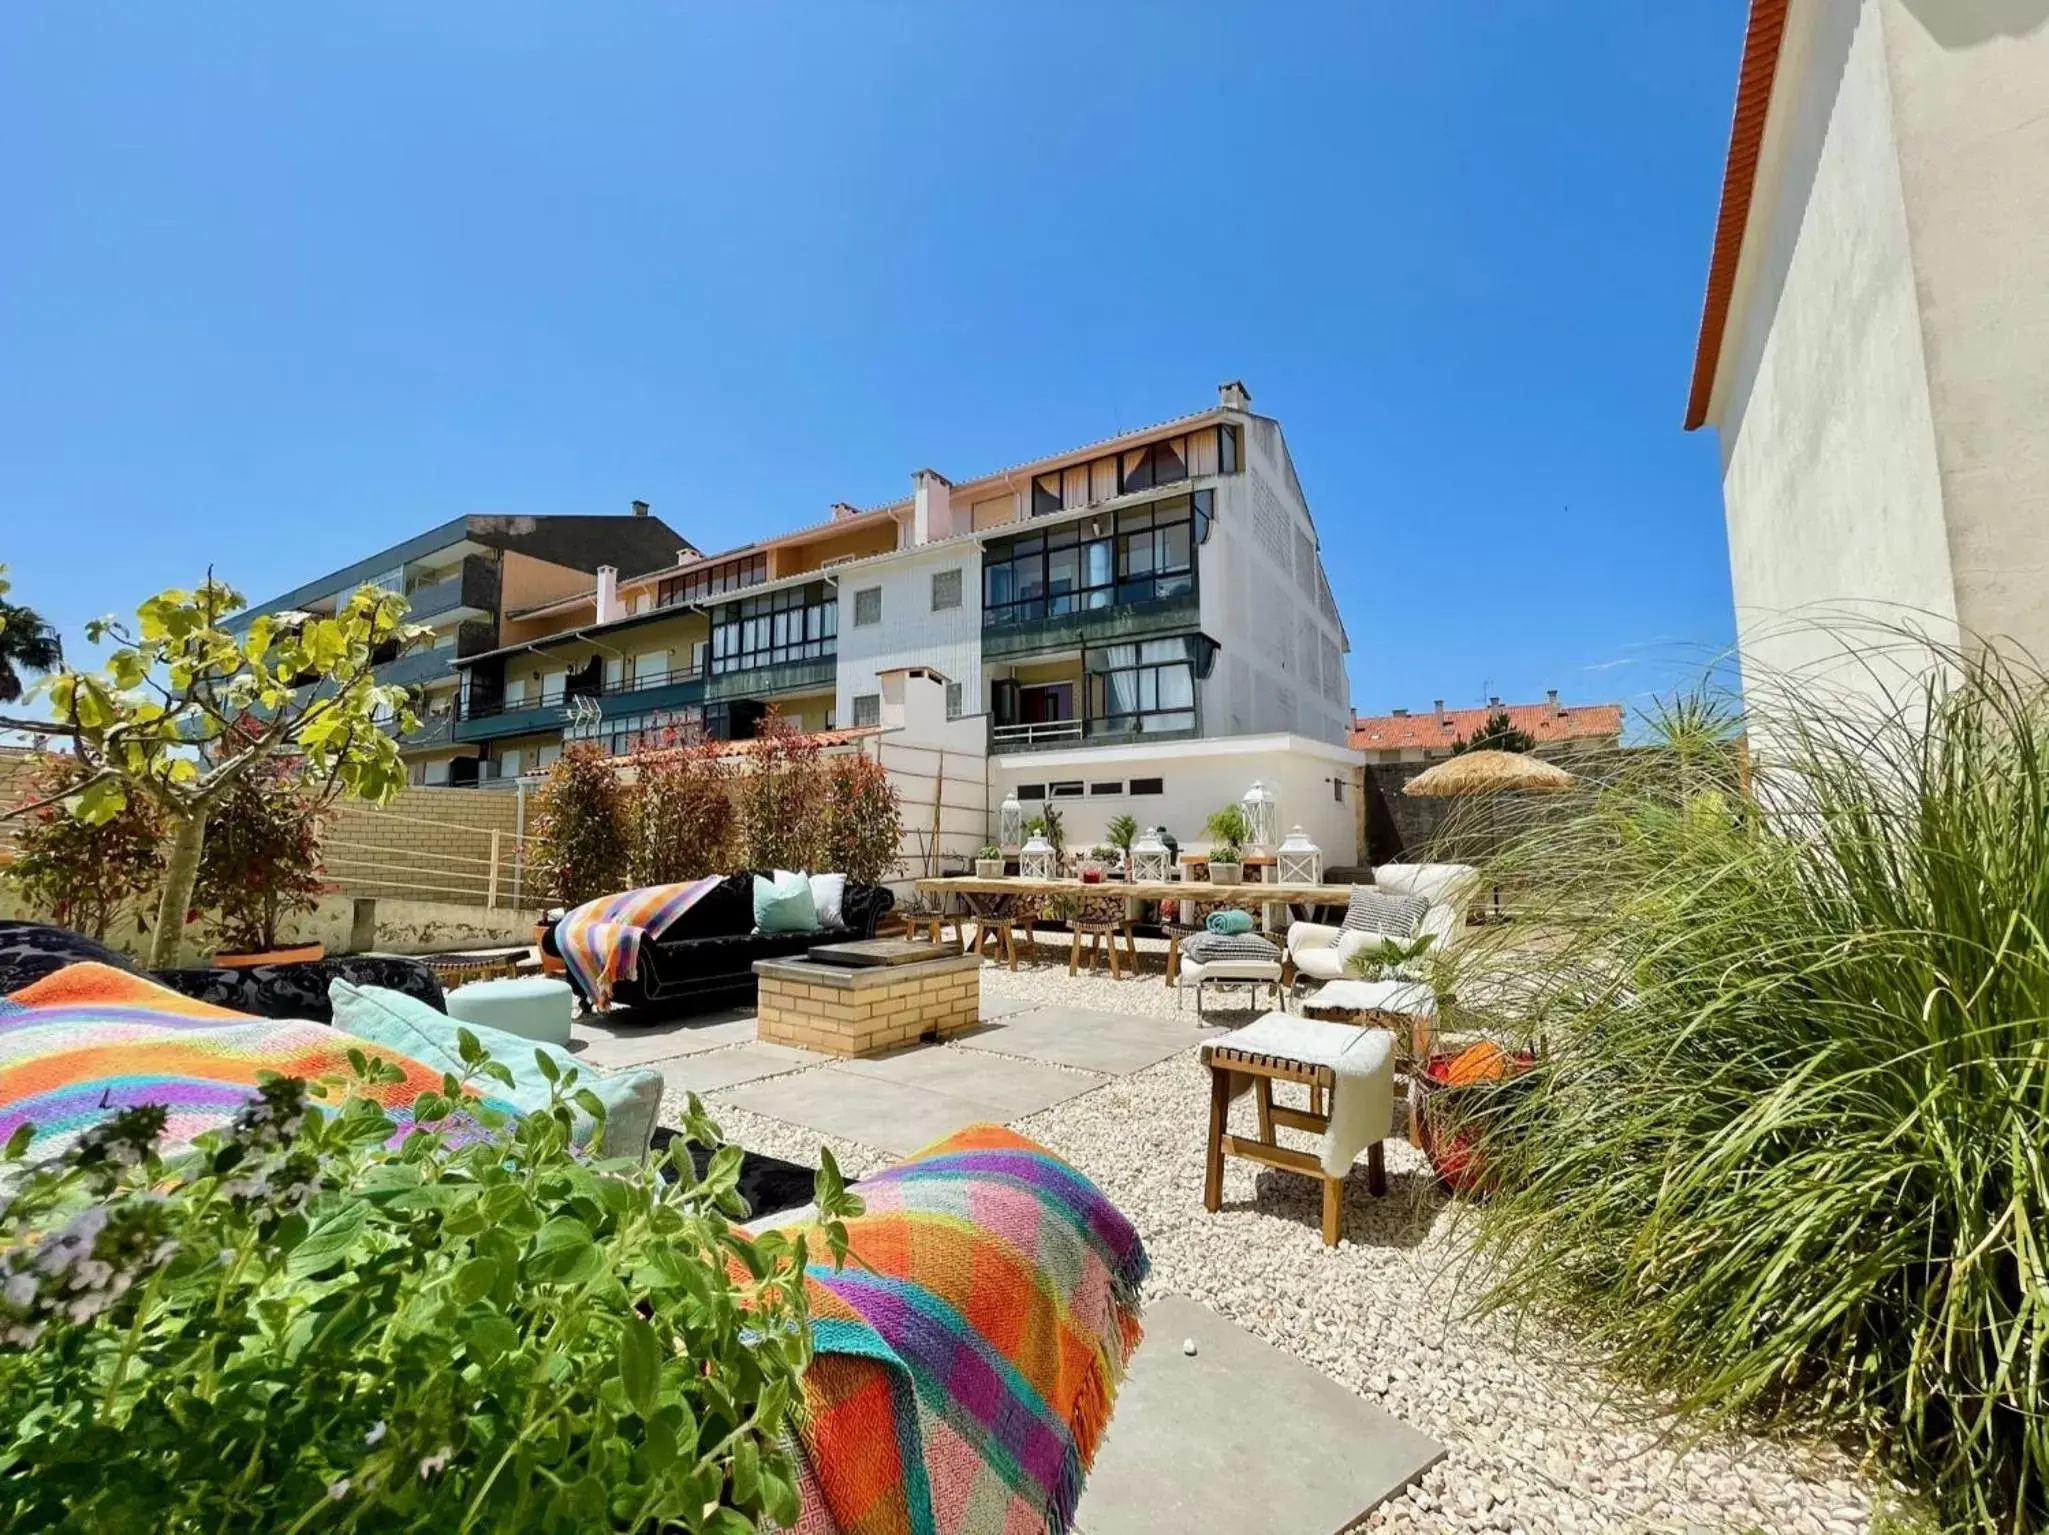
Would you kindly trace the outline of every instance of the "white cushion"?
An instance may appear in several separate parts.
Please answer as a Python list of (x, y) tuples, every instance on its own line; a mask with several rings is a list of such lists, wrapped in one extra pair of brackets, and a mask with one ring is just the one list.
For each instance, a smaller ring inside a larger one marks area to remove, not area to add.
[(1345, 953), (1334, 947), (1318, 947), (1293, 952), (1294, 963), (1299, 974), (1315, 979), (1329, 981), (1338, 979), (1345, 974)]
[(1410, 864), (1392, 863), (1374, 867), (1374, 886), (1394, 893), (1420, 896), (1432, 903), (1460, 907), (1470, 900), (1478, 881), (1478, 872), (1473, 866), (1457, 863), (1432, 863)]
[(1279, 982), (1283, 967), (1278, 960), (1220, 959), (1207, 962), (1184, 960), (1178, 970), (1177, 985), (1191, 987), (1205, 980), (1212, 982), (1232, 980), (1268, 982)]
[(843, 925), (843, 897), (848, 877), (843, 873), (810, 874), (809, 879), (818, 923), (823, 928)]

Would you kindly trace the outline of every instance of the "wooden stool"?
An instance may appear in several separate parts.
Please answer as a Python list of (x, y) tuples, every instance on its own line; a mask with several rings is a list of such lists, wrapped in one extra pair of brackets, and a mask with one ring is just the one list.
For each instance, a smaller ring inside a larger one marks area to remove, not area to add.
[[(962, 919), (936, 913), (916, 913), (905, 917), (907, 935), (914, 940), (923, 935), (934, 945), (947, 948), (954, 953), (960, 952), (964, 938)], [(949, 921), (955, 925), (955, 936), (949, 943), (943, 930)]]
[(970, 918), (976, 926), (976, 937), (972, 951), (975, 955), (1007, 960), (1009, 969), (1014, 972), (1017, 968), (1017, 960), (1013, 919), (1007, 916), (975, 916)]
[(1117, 939), (1121, 935), (1125, 941), (1127, 962), (1135, 975), (1137, 967), (1135, 935), (1125, 907), (1125, 898), (1092, 896), (1082, 899), (1072, 925), (1069, 974), (1077, 974), (1084, 938), (1090, 941), (1089, 971), (1095, 973), (1099, 957), (1106, 945), (1111, 978), (1121, 979)]
[[(1205, 1209), (1213, 1213), (1221, 1208), (1224, 1157), (1228, 1154), (1317, 1178), (1322, 1182), (1321, 1232), (1325, 1246), (1335, 1246), (1340, 1236), (1343, 1179), (1328, 1175), (1317, 1155), (1278, 1145), (1274, 1132), (1281, 1127), (1322, 1135), (1329, 1125), (1329, 1117), (1320, 1111), (1325, 1095), (1336, 1087), (1336, 1075), (1331, 1068), (1215, 1045), (1204, 1046), (1203, 1057), (1211, 1072), (1211, 1097), (1204, 1200)], [(1233, 1074), (1252, 1078), (1260, 1133), (1255, 1140), (1231, 1134), (1226, 1130)], [(1275, 1081), (1300, 1082), (1309, 1087), (1311, 1107), (1307, 1112), (1274, 1103), (1272, 1089)], [(1383, 1142), (1375, 1141), (1368, 1148), (1368, 1188), (1374, 1196), (1384, 1195), (1386, 1188)]]

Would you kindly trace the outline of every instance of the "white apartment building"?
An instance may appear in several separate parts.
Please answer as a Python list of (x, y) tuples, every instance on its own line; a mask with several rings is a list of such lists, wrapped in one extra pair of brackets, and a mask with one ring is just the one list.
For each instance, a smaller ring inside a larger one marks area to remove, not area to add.
[(923, 789), (905, 776), (906, 804), (969, 772), (982, 790), (943, 797), (938, 852), (962, 859), (995, 833), (992, 808), (1014, 793), (1031, 811), (1060, 808), (1069, 846), (1092, 844), (1120, 813), (1200, 847), (1206, 816), (1260, 780), (1279, 793), (1282, 825), (1302, 824), (1334, 864), (1356, 862), (1361, 754), (1351, 748), (1345, 637), (1309, 513), (1278, 421), (1254, 414), (1245, 386), (1229, 382), (1210, 409), (960, 483), (923, 468), (905, 499), (863, 511), (843, 504), (824, 522), (716, 555), (685, 552), (674, 565), (621, 577), (605, 571), (592, 591), (509, 616), (507, 646), (470, 660), (457, 736), (523, 771), (548, 759), (565, 734), (585, 734), (631, 752), (665, 726), (694, 722), (716, 736), (744, 737), (768, 706), (814, 730), (872, 731), (945, 761)]

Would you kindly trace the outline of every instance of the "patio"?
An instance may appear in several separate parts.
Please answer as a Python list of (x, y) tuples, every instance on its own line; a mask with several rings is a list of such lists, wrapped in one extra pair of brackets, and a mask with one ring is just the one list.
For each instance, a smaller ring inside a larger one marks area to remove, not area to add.
[[(1745, 1436), (1664, 1445), (1662, 1415), (1576, 1357), (1571, 1337), (1534, 1319), (1460, 1317), (1456, 1301), (1473, 1289), (1457, 1215), (1418, 1154), (1398, 1139), (1387, 1144), (1388, 1195), (1369, 1197), (1362, 1169), (1345, 1186), (1342, 1244), (1321, 1246), (1318, 1189), (1310, 1179), (1229, 1162), (1221, 1214), (1203, 1212), (1203, 1128), (1209, 1092), (1196, 1045), (1249, 1017), (1224, 1001), (1200, 1024), (1161, 983), (1157, 951), (1138, 980), (1067, 974), (1051, 953), (1014, 973), (992, 964), (982, 970), (984, 1028), (949, 1043), (851, 1063), (753, 1043), (751, 1015), (738, 1012), (638, 1029), (579, 1029), (581, 1055), (595, 1066), (660, 1065), (674, 1094), (696, 1089), (730, 1136), (751, 1150), (814, 1165), (825, 1142), (855, 1179), (961, 1123), (998, 1118), (1037, 1138), (1090, 1175), (1137, 1224), (1152, 1256), (1145, 1344), (1079, 1516), (1089, 1535), (1158, 1528), (1163, 1505), (1133, 1494), (1133, 1483), (1176, 1498), (1175, 1527), (1192, 1531), (1766, 1529), (1849, 1535), (1870, 1525), (1870, 1484), (1833, 1448)], [(1249, 1379), (1215, 1388), (1195, 1367), (1229, 1362)], [(1249, 1130), (1253, 1107), (1240, 1101), (1233, 1127)]]

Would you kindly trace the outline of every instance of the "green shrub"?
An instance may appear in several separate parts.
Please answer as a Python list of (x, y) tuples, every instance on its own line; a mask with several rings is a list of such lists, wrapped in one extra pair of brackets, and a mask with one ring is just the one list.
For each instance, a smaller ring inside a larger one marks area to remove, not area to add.
[(632, 847), (629, 876), (633, 886), (678, 882), (733, 869), (735, 817), (731, 773), (718, 743), (699, 735), (641, 757), (629, 792)]
[(739, 772), (739, 810), (740, 836), (748, 868), (806, 870), (824, 867), (815, 861), (821, 849), (822, 811), (827, 791), (827, 779), (820, 760), (818, 744), (797, 725), (771, 712), (760, 721), (753, 749)]
[(23, 800), (38, 807), (21, 816), (14, 859), (4, 871), (32, 910), (101, 941), (133, 915), (160, 881), (164, 866), (162, 819), (153, 803), (141, 797), (130, 799), (111, 818), (95, 823), (78, 818), (64, 800), (87, 780), (90, 771), (70, 754), (53, 754), (38, 761), (29, 774)]
[(579, 741), (567, 743), (536, 794), (533, 861), (549, 900), (569, 907), (629, 888), (633, 856), (631, 804), (613, 759), (595, 742)]
[(1943, 682), (1900, 684), (1882, 705), (1837, 701), (1814, 686), (1777, 685), (1770, 715), (1748, 722), (1769, 770), (1746, 782), (1729, 718), (1696, 698), (1664, 718), (1660, 750), (1636, 755), (1579, 815), (1535, 822), (1505, 857), (1499, 877), (1526, 892), (1515, 924), (1465, 958), (1462, 997), (1509, 997), (1549, 1050), (1538, 1069), (1474, 1116), (1501, 1192), (1478, 1212), (1482, 1240), (1502, 1265), (1492, 1301), (1566, 1300), (1585, 1307), (1596, 1343), (1692, 1408), (1716, 1415), (1773, 1418), (1866, 1438), (1928, 1492), (1948, 1525), (2020, 1531), (2049, 1524), (2049, 1418), (2043, 1411), (2049, 1338), (2049, 697), (2039, 676), (1947, 655)]
[(880, 762), (863, 753), (833, 756), (824, 760), (825, 799), (817, 811), (819, 845), (811, 869), (846, 873), (856, 883), (880, 884), (900, 863), (901, 822), (899, 794)]
[[(229, 784), (210, 808), (193, 891), (194, 906), (209, 914), (210, 935), (218, 950), (251, 953), (277, 949), (285, 920), (314, 910), (321, 888), (322, 805), (316, 792), (289, 763), (272, 756), (260, 758)], [(226, 750), (241, 750), (254, 736), (253, 727), (239, 726), (223, 739)]]
[[(231, 1128), (166, 1163), (154, 1151), (165, 1109), (124, 1110), (41, 1170), (22, 1169), (23, 1133), (8, 1148), (16, 1194), (0, 1219), (0, 1524), (9, 1530), (202, 1531), (748, 1531), (795, 1517), (794, 1468), (781, 1438), (809, 1351), (802, 1237), (736, 1233), (738, 1147), (717, 1147), (700, 1182), (682, 1136), (672, 1145), (673, 1185), (642, 1160), (592, 1160), (570, 1149), (571, 1103), (602, 1120), (602, 1105), (564, 1072), (550, 1109), (478, 1138), (452, 1077), (414, 1106), (419, 1127), (391, 1150), (392, 1123), (370, 1098), (351, 1095), (331, 1115), (309, 1108), (304, 1081), (274, 1078)], [(818, 1183), (835, 1262), (845, 1251), (842, 1217), (858, 1209), (828, 1157)], [(460, 1049), (473, 1074), (505, 1075), (465, 1030)], [(693, 1098), (685, 1136), (716, 1148), (719, 1134)], [(356, 1056), (359, 1078), (390, 1079), (396, 1068)]]

